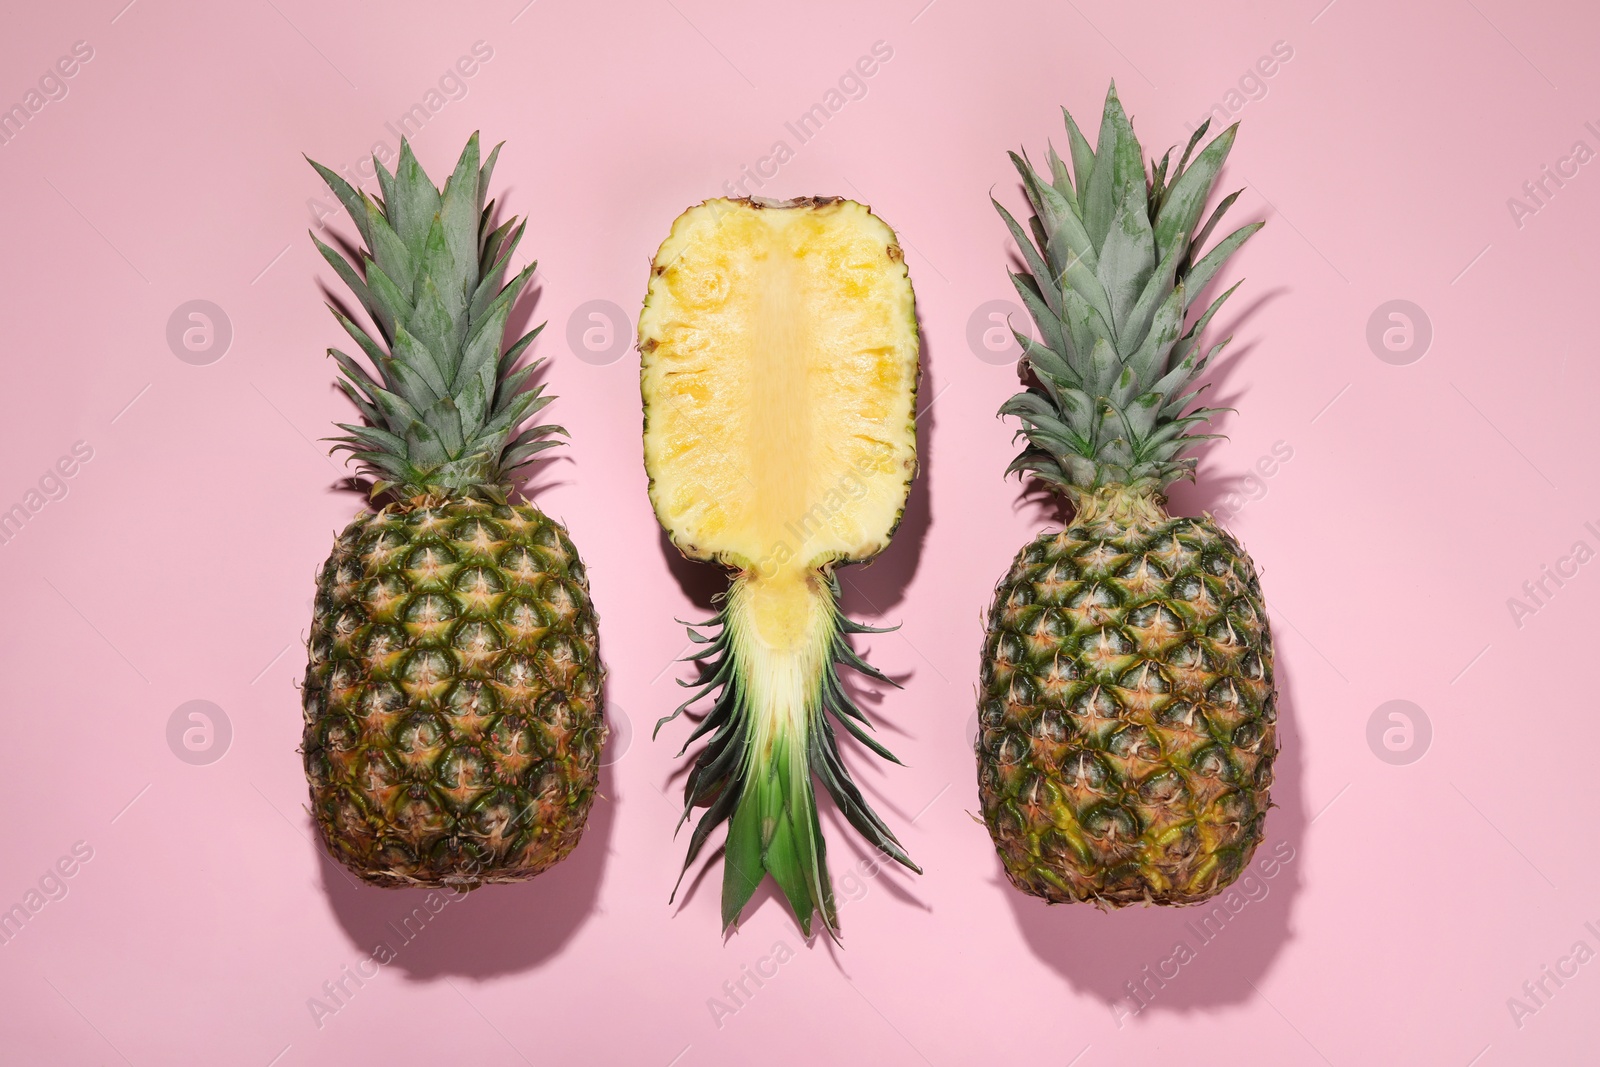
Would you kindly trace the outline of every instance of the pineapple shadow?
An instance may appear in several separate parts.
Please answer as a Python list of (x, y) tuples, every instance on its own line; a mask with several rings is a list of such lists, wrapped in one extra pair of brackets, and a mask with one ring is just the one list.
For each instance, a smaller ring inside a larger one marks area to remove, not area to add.
[[(322, 886), (332, 911), (357, 952), (383, 961), (385, 945), (392, 958), (385, 967), (418, 982), (454, 977), (485, 979), (529, 971), (553, 961), (590, 917), (600, 911), (599, 888), (610, 847), (615, 812), (613, 767), (601, 767), (597, 797), (581, 841), (564, 860), (527, 882), (484, 886), (453, 898), (438, 890), (377, 888), (362, 883), (317, 845)], [(315, 840), (317, 828), (308, 821), (307, 833)]]
[[(1076, 992), (1091, 995), (1106, 1005), (1121, 1026), (1148, 1014), (1218, 1010), (1246, 1003), (1258, 995), (1256, 989), (1292, 936), (1291, 917), (1306, 865), (1304, 841), (1307, 822), (1295, 696), (1280, 639), (1277, 646), (1279, 752), (1264, 836), (1246, 873), (1234, 886), (1246, 902), (1233, 915), (1220, 903), (1228, 891), (1205, 904), (1186, 907), (1135, 906), (1105, 912), (1086, 904), (1051, 905), (1011, 888), (996, 858), (996, 878), (1013, 910), (1021, 933), (1035, 955), (1064, 977)], [(1265, 877), (1261, 865), (1268, 857), (1280, 860), (1274, 877)], [(1138, 1001), (1130, 994), (1129, 983), (1140, 992)], [(1174, 952), (1181, 942), (1190, 954)]]

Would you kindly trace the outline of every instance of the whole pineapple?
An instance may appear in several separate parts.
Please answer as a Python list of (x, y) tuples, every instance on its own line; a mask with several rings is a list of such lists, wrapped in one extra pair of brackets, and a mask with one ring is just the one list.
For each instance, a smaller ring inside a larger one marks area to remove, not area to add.
[(1200, 335), (1231, 289), (1188, 323), (1189, 304), (1260, 223), (1245, 226), (1200, 253), (1214, 226), (1238, 194), (1225, 198), (1201, 227), (1201, 214), (1236, 133), (1232, 126), (1188, 160), (1208, 128), (1202, 124), (1169, 176), (1170, 152), (1150, 170), (1112, 85), (1095, 149), (1066, 114), (1072, 173), (1051, 148), (1047, 183), (1025, 158), (1012, 154), (1034, 213), (1030, 235), (997, 203), (1029, 269), (1011, 277), (1044, 343), (1020, 335), (1028, 386), (1000, 409), (1019, 418), (1027, 446), (1007, 471), (1026, 472), (1062, 494), (1076, 511), (1068, 529), (1045, 533), (1022, 549), (996, 591), (983, 652), (977, 749), (982, 812), (1012, 884), (1051, 902), (1188, 904), (1206, 900), (1238, 877), (1262, 837), (1276, 746), (1272, 642), (1255, 567), (1238, 543), (1210, 518), (1171, 517), (1162, 487), (1193, 472), (1196, 460), (1183, 457), (1215, 410), (1196, 406), (1193, 382), (1220, 348), (1202, 349)]
[(404, 140), (393, 176), (375, 159), (383, 200), (358, 192), (326, 167), (314, 166), (348, 210), (366, 244), (360, 272), (320, 240), (316, 244), (372, 319), (371, 335), (333, 307), (335, 315), (369, 359), (376, 376), (343, 352), (329, 350), (345, 375), (338, 383), (366, 418), (335, 446), (353, 453), (389, 504), (358, 517), (339, 537), (319, 576), (305, 680), (303, 751), (315, 818), (328, 851), (365, 880), (381, 886), (472, 886), (529, 879), (569, 854), (581, 835), (595, 794), (604, 729), (596, 620), (582, 564), (563, 527), (531, 505), (511, 502), (512, 478), (560, 427), (520, 425), (551, 401), (524, 384), (537, 365), (515, 366), (539, 329), (503, 346), (508, 313), (536, 268), (531, 264), (506, 283), (507, 267), (526, 226), (514, 219), (491, 229), (494, 205), (483, 200), (499, 148), (480, 166), (478, 136), (473, 134), (443, 190), (435, 189)]

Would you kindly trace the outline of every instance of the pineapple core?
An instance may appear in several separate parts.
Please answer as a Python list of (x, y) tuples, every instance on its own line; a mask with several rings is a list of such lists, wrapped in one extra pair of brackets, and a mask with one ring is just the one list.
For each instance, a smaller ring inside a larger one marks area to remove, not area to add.
[(752, 587), (751, 616), (762, 642), (785, 648), (805, 643), (815, 624), (807, 600), (813, 571), (833, 563), (868, 560), (886, 547), (904, 505), (914, 466), (915, 428), (913, 414), (918, 345), (912, 290), (893, 231), (862, 205), (849, 201), (799, 201), (787, 206), (714, 199), (681, 215), (656, 258), (640, 327), (641, 383), (646, 412), (645, 457), (656, 515), (685, 555), (735, 566)]

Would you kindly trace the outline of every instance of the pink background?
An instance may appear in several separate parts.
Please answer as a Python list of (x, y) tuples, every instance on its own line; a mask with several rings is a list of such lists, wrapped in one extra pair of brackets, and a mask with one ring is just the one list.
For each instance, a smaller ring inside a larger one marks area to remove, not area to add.
[[(0, 291), (11, 398), (0, 426), (0, 508), (16, 503), (80, 439), (94, 455), (0, 552), (6, 692), (0, 907), (19, 903), (78, 841), (94, 854), (0, 951), (0, 1060), (48, 1064), (625, 1063), (1139, 1064), (1571, 1064), (1593, 1059), (1600, 961), (1533, 1001), (1521, 989), (1599, 929), (1590, 681), (1600, 564), (1586, 564), (1537, 612), (1515, 620), (1506, 601), (1582, 539), (1600, 548), (1589, 400), (1600, 383), (1592, 323), (1600, 170), (1586, 165), (1537, 212), (1515, 220), (1506, 201), (1600, 125), (1595, 13), (1578, 3), (1336, 1), (1119, 4), (821, 3), (762, 12), (721, 0), (435, 4), (106, 2), (12, 7), (0, 38), (0, 105), (10, 106), (80, 40), (94, 55), (0, 152), (0, 196), (8, 206)], [(992, 416), (1015, 376), (967, 338), (973, 312), (1010, 292), (1005, 233), (985, 194), (1022, 202), (1004, 150), (1060, 138), (1060, 103), (1091, 124), (1113, 76), (1147, 146), (1172, 144), (1281, 40), (1294, 52), (1239, 110), (1243, 128), (1222, 188), (1245, 188), (1232, 217), (1269, 222), (1225, 274), (1250, 279), (1212, 333), (1238, 336), (1216, 392), (1236, 407), (1175, 509), (1224, 508), (1263, 572), (1280, 651), (1284, 747), (1266, 847), (1293, 851), (1266, 889), (1136, 1014), (1123, 985), (1168, 957), (1192, 913), (1046, 907), (1009, 889), (980, 824), (969, 744), (982, 612), (1010, 557), (1047, 519), (1002, 478), (1011, 430)], [(296, 691), (315, 569), (358, 505), (316, 440), (350, 414), (321, 350), (339, 340), (317, 285), (335, 281), (305, 235), (323, 188), (299, 156), (353, 164), (479, 40), (494, 52), (414, 138), (419, 157), (441, 180), (471, 130), (507, 141), (494, 191), (532, 223), (522, 252), (541, 261), (533, 320), (571, 446), (541, 473), (539, 503), (567, 523), (591, 570), (619, 735), (587, 837), (569, 861), (529, 885), (491, 889), (450, 905), (335, 1011), (318, 1019), (307, 1002), (361, 961), (423, 895), (355, 888), (310, 842)], [(878, 702), (881, 727), (908, 770), (850, 757), (866, 789), (928, 874), (861, 871), (858, 839), (830, 822), (846, 947), (804, 943), (781, 904), (763, 892), (736, 937), (719, 939), (715, 869), (674, 909), (679, 728), (650, 744), (647, 726), (675, 702), (682, 627), (720, 578), (666, 556), (644, 492), (635, 355), (606, 363), (567, 346), (568, 320), (593, 299), (636, 313), (650, 256), (675, 216), (763, 158), (780, 138), (795, 152), (763, 195), (842, 194), (867, 201), (903, 235), (925, 330), (923, 473), (895, 546), (872, 568), (847, 573), (852, 609), (903, 629), (865, 642), (875, 663), (907, 683)], [(224, 308), (235, 334), (223, 359), (201, 367), (175, 359), (164, 334), (174, 308), (196, 298)], [(1391, 366), (1367, 346), (1368, 316), (1394, 298), (1420, 305), (1435, 333), (1421, 361)], [(191, 766), (168, 748), (167, 720), (187, 700), (213, 701), (233, 728), (223, 759)], [(1375, 708), (1412, 700), (1432, 722), (1431, 748), (1409, 765), (1385, 763), (1366, 739)], [(808, 144), (785, 130), (880, 40), (894, 53)], [(783, 945), (776, 975), (737, 1004), (722, 989)], [(1267, 479), (1242, 480), (1279, 441), (1293, 452)]]

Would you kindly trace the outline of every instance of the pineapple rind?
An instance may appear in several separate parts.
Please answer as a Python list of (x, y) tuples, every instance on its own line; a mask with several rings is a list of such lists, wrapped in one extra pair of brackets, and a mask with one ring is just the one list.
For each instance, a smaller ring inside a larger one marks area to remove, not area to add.
[(318, 830), (330, 852), (366, 881), (383, 886), (470, 886), (530, 879), (576, 847), (595, 796), (601, 750), (606, 736), (600, 697), (603, 673), (585, 570), (563, 527), (533, 507), (455, 499), (418, 506), (396, 506), (359, 517), (341, 534), (319, 578), (303, 695), (305, 722), (302, 748)]
[(1018, 888), (1051, 902), (1088, 901), (1113, 907), (1136, 903), (1182, 904), (1203, 901), (1239, 876), (1262, 838), (1277, 745), (1273, 650), (1266, 609), (1252, 561), (1234, 539), (1210, 520), (1160, 516), (1128, 525), (1099, 518), (1040, 536), (1023, 549), (994, 593), (980, 682), (979, 781), (983, 814), (1009, 878)]

